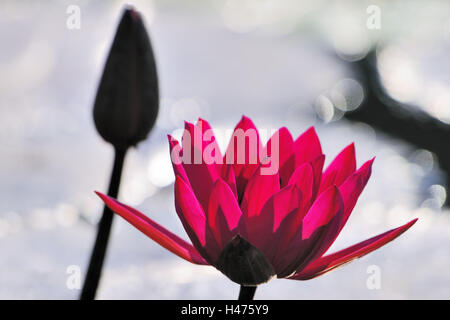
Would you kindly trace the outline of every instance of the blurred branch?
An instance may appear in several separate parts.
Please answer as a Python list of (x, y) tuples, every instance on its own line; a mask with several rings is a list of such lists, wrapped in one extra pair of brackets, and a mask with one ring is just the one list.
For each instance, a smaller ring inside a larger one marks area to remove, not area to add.
[[(394, 100), (386, 94), (381, 84), (376, 66), (376, 54), (372, 50), (365, 58), (355, 62), (350, 62), (350, 68), (354, 70), (365, 88), (365, 100), (358, 109), (346, 113), (345, 116), (350, 120), (364, 122), (385, 133), (393, 137), (402, 139), (411, 144), (419, 148), (423, 148), (432, 152), (437, 156), (440, 166), (445, 171), (448, 187), (450, 179), (450, 150), (449, 146), (450, 136), (450, 126), (444, 123), (422, 111), (418, 107), (405, 105)], [(449, 196), (446, 199), (446, 206), (450, 205)]]

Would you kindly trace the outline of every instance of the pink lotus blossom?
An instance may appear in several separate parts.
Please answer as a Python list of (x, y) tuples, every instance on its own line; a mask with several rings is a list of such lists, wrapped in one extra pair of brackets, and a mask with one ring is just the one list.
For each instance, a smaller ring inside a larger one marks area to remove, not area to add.
[[(319, 276), (379, 248), (397, 237), (413, 225), (417, 219), (391, 230), (334, 253), (327, 253), (346, 223), (371, 174), (371, 169), (374, 159), (367, 161), (357, 170), (354, 143), (344, 148), (323, 172), (324, 158), (320, 142), (313, 126), (294, 140), (286, 127), (279, 129), (263, 148), (257, 133), (252, 148), (250, 138), (237, 144), (231, 141), (225, 155), (221, 154), (213, 135), (208, 141), (188, 138), (195, 135), (198, 129), (202, 134), (211, 129), (205, 120), (199, 119), (196, 125), (187, 123), (182, 145), (169, 135), (170, 153), (176, 157), (199, 154), (204, 158), (206, 148), (210, 148), (212, 157), (223, 161), (205, 161), (191, 163), (172, 161), (175, 175), (175, 207), (184, 228), (192, 243), (187, 242), (138, 211), (103, 194), (97, 193), (110, 208), (163, 247), (184, 259), (195, 264), (214, 266), (232, 280), (242, 285), (255, 285), (268, 281), (273, 277), (304, 280)], [(257, 132), (253, 122), (245, 116), (237, 125), (234, 132), (251, 130)], [(264, 174), (263, 169), (275, 162), (277, 170), (271, 174)], [(237, 150), (246, 156), (244, 161), (239, 161)], [(276, 151), (277, 157), (271, 157)]]

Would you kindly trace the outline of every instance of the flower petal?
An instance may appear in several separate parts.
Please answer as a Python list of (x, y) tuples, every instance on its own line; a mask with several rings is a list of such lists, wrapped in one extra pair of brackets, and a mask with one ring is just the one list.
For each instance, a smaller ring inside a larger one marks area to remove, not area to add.
[(296, 212), (300, 203), (301, 195), (296, 185), (289, 185), (282, 189), (271, 197), (264, 205), (259, 215), (253, 217), (248, 220), (247, 228), (249, 236), (249, 241), (261, 250), (271, 262), (280, 248), (278, 245), (288, 234), (284, 233), (287, 227), (280, 228), (288, 215), (295, 211)]
[(292, 175), (289, 180), (288, 185), (296, 185), (300, 191), (302, 195), (302, 205), (300, 209), (302, 209), (305, 215), (310, 206), (312, 201), (313, 190), (314, 182), (314, 178), (313, 169), (310, 163), (305, 163), (297, 168)]
[(222, 167), (222, 162), (223, 158), (218, 144), (215, 137), (213, 130), (210, 125), (205, 119), (199, 118), (195, 126), (201, 129), (202, 135), (202, 150), (203, 160), (208, 164), (215, 164), (217, 172), (221, 173)]
[[(287, 213), (284, 218), (280, 223), (278, 227), (274, 232), (268, 245), (269, 248), (265, 251), (269, 252), (270, 260), (272, 264), (275, 268), (279, 265), (277, 259), (281, 252), (285, 251), (285, 250), (292, 241), (293, 237), (297, 234), (299, 229), (301, 228), (302, 219), (299, 208), (295, 208)], [(276, 270), (277, 272), (282, 271), (280, 270)]]
[(198, 122), (194, 125), (196, 126), (201, 129), (201, 130), (203, 137), (202, 142), (203, 146), (203, 150), (209, 145), (213, 144), (215, 146), (213, 150), (218, 152), (218, 155), (214, 154), (212, 155), (219, 157), (217, 158), (222, 158), (222, 156), (220, 152), (220, 149), (217, 143), (213, 130), (210, 125), (207, 121), (201, 118), (198, 118)]
[(363, 166), (359, 169), (349, 177), (345, 181), (339, 188), (339, 190), (344, 202), (344, 217), (340, 229), (342, 230), (348, 219), (359, 197), (367, 183), (369, 179), (371, 174), (371, 170), (374, 158), (361, 165)]
[(266, 201), (274, 194), (280, 190), (280, 185), (278, 171), (274, 174), (266, 174), (263, 170), (265, 165), (260, 165), (249, 181), (245, 190), (241, 203), (242, 212), (245, 218), (246, 219), (250, 217), (258, 215)]
[(358, 198), (367, 182), (370, 176), (371, 166), (374, 160), (370, 160), (363, 165), (358, 171), (351, 176), (344, 182), (339, 189), (339, 192), (342, 197), (343, 205), (343, 213), (341, 218), (339, 222), (338, 230), (332, 234), (332, 237), (328, 239), (328, 245), (326, 249), (323, 253), (334, 243), (338, 236), (341, 231), (345, 225), (354, 207)]
[(313, 204), (308, 212), (305, 216), (303, 220), (302, 238), (305, 239), (309, 238), (317, 229), (328, 224), (335, 215), (341, 210), (343, 206), (343, 202), (340, 194), (338, 189), (334, 186), (328, 188), (325, 192), (323, 192)]
[(320, 276), (353, 260), (361, 257), (383, 246), (396, 238), (411, 227), (418, 219), (415, 219), (400, 227), (396, 228), (371, 238), (352, 246), (316, 260), (311, 263), (303, 270), (290, 277), (290, 279), (301, 280), (308, 280)]
[(167, 135), (169, 142), (171, 160), (175, 176), (180, 176), (185, 182), (189, 184), (189, 180), (186, 173), (182, 163), (183, 159), (182, 158), (182, 153), (183, 151), (181, 146), (177, 140), (170, 135)]
[(237, 191), (236, 180), (233, 167), (231, 164), (223, 164), (222, 166), (221, 175), (222, 179), (229, 185), (232, 191), (236, 198), (237, 200), (238, 198)]
[(291, 134), (286, 127), (283, 127), (274, 133), (267, 143), (263, 153), (263, 155), (270, 157), (272, 163), (275, 165), (279, 172), (280, 176), (280, 183), (283, 188), (287, 183), (291, 174), (294, 170), (295, 162), (295, 157), (293, 152), (294, 146), (294, 142)]
[(228, 184), (221, 179), (218, 179), (213, 188), (210, 199), (207, 220), (208, 220), (208, 224), (218, 243), (221, 249), (237, 234), (246, 237), (245, 227), (243, 222), (242, 213), (235, 196)]
[(202, 153), (202, 134), (199, 128), (190, 123), (186, 122), (182, 141), (183, 149), (183, 165), (193, 191), (205, 212), (207, 211), (210, 193), (214, 183), (219, 177), (215, 163), (208, 163), (204, 161)]
[(338, 231), (343, 217), (343, 203), (337, 187), (332, 186), (320, 195), (314, 203), (302, 221), (301, 227), (294, 236), (290, 244), (279, 250), (278, 254), (274, 262), (274, 266), (277, 271), (277, 276), (281, 278), (287, 277), (300, 268), (304, 268), (311, 261), (321, 256), (327, 250)]
[(313, 193), (312, 198), (314, 199), (317, 197), (321, 181), (322, 171), (325, 159), (325, 154), (324, 156), (323, 154), (318, 156), (311, 161), (311, 165), (313, 169), (314, 179)]
[(236, 126), (225, 154), (223, 162), (224, 163), (232, 164), (236, 177), (238, 196), (241, 197), (244, 192), (248, 180), (253, 174), (258, 167), (259, 163), (259, 152), (261, 151), (262, 147), (258, 131), (252, 121), (247, 117), (243, 116), (240, 122)]
[(192, 242), (195, 247), (204, 258), (211, 264), (215, 262), (219, 253), (219, 247), (210, 230), (206, 226), (206, 217), (202, 208), (191, 188), (177, 175), (175, 183), (175, 205), (177, 213), (183, 225), (183, 226)]
[(310, 128), (297, 138), (294, 143), (295, 163), (295, 168), (304, 163), (311, 161), (322, 154), (320, 142), (315, 130), (314, 127), (310, 127)]
[(321, 184), (319, 193), (325, 190), (332, 185), (340, 186), (356, 169), (356, 163), (354, 143), (352, 143), (341, 151), (336, 157), (330, 164), (327, 168), (322, 175)]
[(140, 212), (130, 207), (125, 205), (110, 197), (99, 192), (95, 192), (113, 212), (117, 213), (143, 233), (168, 250), (182, 258), (192, 263), (205, 265), (209, 264), (200, 255), (196, 249), (190, 244), (152, 220)]

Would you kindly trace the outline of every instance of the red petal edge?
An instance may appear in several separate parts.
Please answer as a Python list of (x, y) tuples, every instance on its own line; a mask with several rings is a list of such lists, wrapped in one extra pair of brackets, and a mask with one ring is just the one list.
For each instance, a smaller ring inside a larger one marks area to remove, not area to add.
[(191, 263), (203, 265), (208, 265), (208, 263), (203, 259), (195, 248), (190, 244), (152, 220), (140, 212), (130, 207), (123, 204), (108, 196), (96, 191), (95, 193), (99, 196), (110, 209), (121, 216), (130, 223), (146, 235), (166, 249)]
[(337, 268), (353, 260), (361, 257), (383, 246), (396, 238), (411, 227), (418, 219), (417, 218), (404, 225), (381, 234), (342, 250), (318, 259), (309, 264), (305, 269), (295, 274), (288, 279), (301, 280), (308, 280), (317, 277)]

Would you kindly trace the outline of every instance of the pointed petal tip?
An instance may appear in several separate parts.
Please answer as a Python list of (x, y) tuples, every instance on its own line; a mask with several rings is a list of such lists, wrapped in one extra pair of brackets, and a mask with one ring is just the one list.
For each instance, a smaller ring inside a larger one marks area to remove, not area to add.
[(371, 172), (373, 164), (375, 160), (375, 157), (371, 158), (373, 159), (368, 160), (364, 163), (361, 165), (359, 169), (354, 172), (356, 173), (360, 173), (366, 171), (367, 171)]
[(206, 122), (207, 124), (207, 121), (200, 117), (199, 116), (195, 125), (198, 126), (199, 126), (200, 123)]
[(419, 219), (420, 218), (416, 218), (410, 221), (410, 222), (405, 225), (406, 226), (409, 228), (410, 227), (414, 225)]
[(188, 130), (189, 128), (193, 128), (193, 126), (195, 125), (190, 122), (186, 120), (184, 120), (184, 126), (185, 130)]
[(104, 199), (108, 197), (109, 196), (107, 196), (104, 194), (98, 191), (94, 190), (94, 193), (99, 197), (104, 200)]
[(168, 134), (167, 135), (168, 141), (170, 149), (171, 150), (175, 147), (180, 145), (180, 149), (181, 147), (180, 143), (176, 138), (175, 139), (172, 135)]
[(247, 125), (245, 127), (249, 126), (254, 127), (255, 127), (255, 126), (252, 120), (248, 116), (244, 115), (243, 114), (237, 126), (239, 126), (245, 124)]
[(356, 143), (352, 142), (347, 146), (346, 145), (346, 149), (348, 149), (353, 153), (355, 153), (355, 144)]
[(178, 140), (171, 135), (172, 134), (167, 134), (168, 141), (170, 144), (174, 143), (178, 143)]
[(314, 126), (310, 126), (304, 133), (304, 134), (308, 133), (309, 134), (313, 134), (317, 136), (317, 132)]
[(197, 124), (201, 122), (204, 123), (208, 124), (209, 126), (209, 122), (205, 119), (201, 117), (198, 117), (197, 122)]
[(355, 163), (356, 166), (356, 157), (355, 144), (356, 143), (352, 142), (343, 149), (342, 150), (336, 157), (336, 159), (339, 159), (341, 157), (345, 157), (343, 158), (348, 160), (346, 161), (350, 161), (351, 158)]
[(362, 165), (364, 166), (369, 170), (371, 170), (374, 162), (375, 161), (375, 157), (373, 157), (373, 158), (369, 160), (364, 164)]
[(321, 146), (320, 144), (320, 140), (318, 136), (314, 126), (311, 126), (297, 137), (294, 142), (296, 143), (294, 144), (302, 144), (306, 143), (310, 144), (317, 145), (315, 150), (317, 154), (322, 154)]
[(282, 133), (283, 134), (290, 137), (290, 140), (291, 138), (293, 143), (293, 138), (291, 133), (289, 129), (285, 126), (278, 128), (278, 131), (281, 137)]

